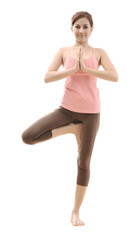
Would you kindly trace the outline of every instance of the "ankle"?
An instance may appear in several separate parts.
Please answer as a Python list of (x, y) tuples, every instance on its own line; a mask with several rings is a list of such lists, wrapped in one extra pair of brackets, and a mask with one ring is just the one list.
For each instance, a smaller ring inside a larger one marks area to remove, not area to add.
[(72, 211), (72, 215), (73, 214), (79, 215), (79, 210), (75, 209), (73, 209)]

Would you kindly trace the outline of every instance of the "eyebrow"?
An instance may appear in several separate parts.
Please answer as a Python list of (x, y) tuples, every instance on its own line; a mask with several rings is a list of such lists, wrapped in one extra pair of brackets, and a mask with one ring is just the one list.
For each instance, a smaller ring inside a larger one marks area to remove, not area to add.
[[(82, 24), (85, 25), (89, 25), (87, 24)], [(75, 25), (79, 25), (81, 24), (77, 24)]]

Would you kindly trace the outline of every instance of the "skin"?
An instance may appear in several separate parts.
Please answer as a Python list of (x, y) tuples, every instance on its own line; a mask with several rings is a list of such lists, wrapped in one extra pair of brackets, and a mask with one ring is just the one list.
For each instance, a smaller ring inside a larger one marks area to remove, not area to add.
[[(77, 71), (81, 69), (83, 71), (87, 73), (102, 79), (117, 82), (118, 80), (118, 75), (116, 70), (105, 50), (101, 48), (94, 48), (95, 50), (95, 54), (98, 64), (98, 68), (101, 64), (104, 69), (104, 71), (87, 68), (84, 63), (84, 59), (86, 58), (90, 58), (91, 57), (92, 47), (88, 44), (88, 40), (94, 28), (90, 26), (90, 22), (85, 18), (79, 18), (74, 24), (72, 28), (72, 26), (70, 27), (73, 34), (75, 38), (75, 43), (71, 48), (71, 53), (70, 53), (72, 57), (76, 58), (76, 62), (75, 64), (74, 71)], [(87, 188), (88, 187), (84, 186), (76, 185), (75, 199), (73, 209), (71, 215), (71, 222), (73, 226), (83, 226), (85, 223), (79, 218), (79, 214), (80, 208), (84, 199)], [(62, 134), (71, 133), (75, 134), (78, 145), (78, 152), (80, 148), (80, 134), (82, 126), (82, 124), (70, 124), (70, 125), (55, 129), (52, 130), (52, 136), (54, 137), (62, 135)], [(65, 66), (64, 65), (67, 55), (68, 51), (68, 47), (62, 47), (57, 53), (53, 61), (49, 67), (46, 75), (51, 73), (52, 74), (56, 74), (56, 72), (61, 65)], [(45, 78), (44, 77), (45, 82), (47, 82)], [(53, 81), (55, 80), (50, 80)]]
[[(118, 76), (117, 72), (108, 55), (104, 49), (100, 48), (94, 48), (95, 50), (95, 54), (98, 64), (98, 69), (101, 64), (105, 71), (92, 69), (86, 67), (83, 60), (86, 58), (90, 58), (91, 56), (92, 50), (93, 52), (92, 47), (88, 44), (88, 40), (94, 28), (93, 25), (91, 28), (89, 21), (85, 18), (79, 18), (75, 23), (73, 27), (72, 26), (70, 27), (75, 37), (75, 43), (71, 48), (71, 56), (76, 58), (80, 48), (80, 52), (78, 57), (80, 62), (80, 69), (85, 72), (92, 75), (105, 80), (114, 81), (114, 82), (118, 81)], [(63, 66), (66, 59), (67, 53), (67, 47), (63, 49), (62, 55), (63, 61)]]

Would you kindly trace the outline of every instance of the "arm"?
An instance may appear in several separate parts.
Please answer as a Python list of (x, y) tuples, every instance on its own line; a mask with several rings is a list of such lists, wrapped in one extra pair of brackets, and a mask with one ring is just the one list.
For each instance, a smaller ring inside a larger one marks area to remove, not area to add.
[(44, 79), (45, 83), (48, 83), (59, 80), (68, 76), (75, 72), (75, 68), (68, 69), (63, 71), (58, 71), (59, 67), (61, 66), (63, 62), (63, 57), (62, 59), (63, 53), (63, 48), (60, 48), (56, 54), (51, 64), (48, 69), (47, 73), (45, 75)]
[(47, 72), (44, 79), (45, 83), (48, 83), (59, 80), (68, 76), (75, 72), (74, 68), (70, 68), (72, 69), (68, 69), (63, 71), (51, 71)]
[(116, 82), (118, 81), (118, 75), (116, 70), (114, 66), (110, 60), (110, 59), (107, 54), (103, 49), (98, 50), (100, 51), (100, 58), (101, 64), (105, 70), (105, 71), (93, 69), (89, 68), (84, 65), (84, 71), (87, 72), (87, 73), (102, 79), (111, 81)]

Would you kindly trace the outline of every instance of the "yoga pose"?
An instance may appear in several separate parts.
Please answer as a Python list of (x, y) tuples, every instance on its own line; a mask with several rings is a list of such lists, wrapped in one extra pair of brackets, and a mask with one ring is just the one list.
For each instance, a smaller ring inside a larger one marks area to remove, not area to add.
[[(117, 82), (118, 80), (118, 75), (116, 70), (106, 52), (101, 48), (94, 48), (88, 44), (88, 40), (93, 30), (93, 21), (90, 13), (81, 11), (74, 14), (71, 20), (71, 29), (75, 38), (75, 44), (70, 47), (63, 47), (58, 50), (44, 78), (45, 83), (49, 83), (55, 81), (66, 78), (64, 89), (64, 93), (58, 108), (38, 120), (25, 130), (22, 135), (23, 142), (27, 144), (36, 144), (64, 134), (70, 133), (75, 134), (78, 146), (77, 169), (76, 191), (74, 204), (71, 215), (71, 222), (73, 226), (81, 226), (85, 224), (79, 217), (79, 211), (85, 195), (89, 181), (90, 175), (90, 164), (91, 156), (97, 133), (99, 128), (100, 118), (100, 111), (101, 111), (99, 90), (96, 85), (97, 81), (97, 77), (106, 80)], [(62, 71), (57, 71), (62, 64), (65, 69)], [(105, 70), (98, 70), (101, 64)]]

